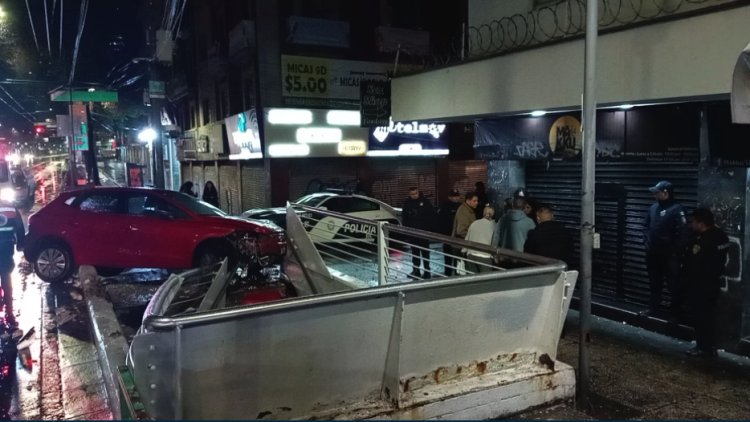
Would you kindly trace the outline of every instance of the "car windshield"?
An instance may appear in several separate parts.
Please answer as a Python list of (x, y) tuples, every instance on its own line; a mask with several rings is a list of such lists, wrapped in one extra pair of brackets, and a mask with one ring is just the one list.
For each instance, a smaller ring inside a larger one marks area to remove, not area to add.
[(318, 206), (322, 201), (330, 197), (329, 195), (307, 195), (309, 196), (304, 196), (294, 201), (294, 203), (307, 206), (314, 207)]
[(165, 196), (173, 200), (184, 207), (197, 214), (207, 216), (227, 216), (228, 214), (222, 210), (202, 201), (200, 201), (186, 194), (171, 191), (165, 192)]

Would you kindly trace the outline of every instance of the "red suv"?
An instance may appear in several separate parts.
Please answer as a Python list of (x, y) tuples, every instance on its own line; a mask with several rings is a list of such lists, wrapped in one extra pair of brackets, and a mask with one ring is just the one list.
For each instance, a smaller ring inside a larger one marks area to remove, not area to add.
[(46, 282), (60, 282), (68, 278), (76, 266), (86, 264), (96, 266), (102, 273), (123, 268), (152, 268), (185, 269), (214, 263), (228, 256), (233, 262), (242, 257), (253, 266), (260, 267), (280, 261), (286, 253), (286, 240), (282, 229), (272, 223), (256, 222), (229, 216), (221, 210), (184, 194), (172, 191), (143, 188), (96, 188), (66, 192), (30, 217), (28, 221), (28, 233), (24, 242), (24, 253), (39, 277)]

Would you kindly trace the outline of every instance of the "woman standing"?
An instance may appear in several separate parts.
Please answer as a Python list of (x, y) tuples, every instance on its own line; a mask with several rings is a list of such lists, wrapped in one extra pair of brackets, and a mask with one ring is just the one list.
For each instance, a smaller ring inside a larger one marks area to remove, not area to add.
[(202, 197), (202, 200), (218, 208), (219, 206), (219, 201), (218, 192), (215, 186), (212, 181), (207, 181), (204, 186)]

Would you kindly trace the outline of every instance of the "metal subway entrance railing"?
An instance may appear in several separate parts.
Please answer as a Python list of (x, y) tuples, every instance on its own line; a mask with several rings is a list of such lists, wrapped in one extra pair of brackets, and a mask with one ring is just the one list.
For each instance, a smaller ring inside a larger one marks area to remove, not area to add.
[[(306, 247), (314, 246), (330, 275), (353, 281), (358, 288), (431, 279), (481, 274), (486, 272), (503, 271), (513, 268), (549, 263), (557, 261), (465, 241), (461, 239), (381, 221), (375, 221), (325, 210), (292, 204), (287, 209), (287, 228), (293, 242), (306, 234), (312, 244)], [(429, 253), (429, 267), (424, 267), (421, 276), (411, 275), (414, 268), (413, 258), (423, 255), (424, 250)]]
[[(484, 250), (473, 243), (323, 211), (326, 216), (377, 225), (377, 247), (361, 246), (319, 254), (301, 221), (291, 209), (289, 232), (291, 249), (286, 266), (287, 275), (296, 285), (298, 297), (244, 306), (225, 307), (227, 296), (226, 262), (207, 279), (197, 269), (174, 276), (160, 287), (147, 307), (142, 326), (131, 342), (127, 362), (146, 414), (157, 419), (300, 418), (487, 418), (573, 396), (575, 388), (573, 368), (555, 360), (559, 336), (576, 276), (558, 261), (498, 250), (494, 271), (408, 282), (389, 273), (402, 252), (398, 242), (412, 244), (400, 236), (425, 236), (435, 241), (451, 241), (453, 245)], [(367, 263), (379, 263), (375, 287), (336, 270)], [(200, 284), (199, 295), (185, 294)], [(342, 268), (340, 254), (346, 261)]]

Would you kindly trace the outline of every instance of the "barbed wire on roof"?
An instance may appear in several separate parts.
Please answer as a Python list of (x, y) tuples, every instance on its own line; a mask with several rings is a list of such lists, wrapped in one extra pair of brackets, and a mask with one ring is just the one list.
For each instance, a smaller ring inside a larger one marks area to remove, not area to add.
[[(428, 68), (452, 64), (462, 60), (478, 58), (511, 52), (579, 36), (585, 33), (586, 7), (586, 0), (560, 0), (554, 3), (537, 7), (525, 13), (502, 17), (480, 25), (469, 27), (466, 33), (457, 34), (447, 43), (427, 56), (411, 57), (413, 62)], [(730, 5), (740, 6), (748, 3), (747, 0), (599, 0), (599, 30), (622, 28), (656, 19), (676, 16), (711, 6)]]

